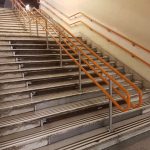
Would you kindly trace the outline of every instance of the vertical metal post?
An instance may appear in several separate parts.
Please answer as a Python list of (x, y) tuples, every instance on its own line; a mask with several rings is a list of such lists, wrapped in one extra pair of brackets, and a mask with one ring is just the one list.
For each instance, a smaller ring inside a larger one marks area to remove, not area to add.
[[(81, 93), (82, 89), (82, 78), (81, 73), (81, 69), (79, 66), (79, 90)], [(79, 50), (78, 53), (78, 57), (80, 66), (82, 65), (81, 62), (81, 54)]]
[(37, 17), (36, 18), (36, 28), (37, 36), (39, 36), (38, 28), (38, 24)]
[(47, 20), (45, 18), (45, 23), (46, 35), (46, 39), (47, 49), (49, 49), (49, 46), (48, 43), (49, 45), (48, 40), (48, 27)]
[[(113, 101), (109, 100), (109, 130), (111, 133), (112, 129), (112, 102)], [(109, 80), (109, 93), (112, 97), (113, 92), (112, 94), (112, 82), (113, 81)]]
[(13, 10), (14, 6), (14, 2), (15, 1), (11, 0), (11, 7)]
[(29, 11), (29, 26), (30, 36), (31, 34), (31, 15)]
[[(62, 67), (63, 63), (62, 51), (62, 47), (60, 45), (60, 67)], [(62, 44), (61, 35), (59, 32), (59, 43)]]

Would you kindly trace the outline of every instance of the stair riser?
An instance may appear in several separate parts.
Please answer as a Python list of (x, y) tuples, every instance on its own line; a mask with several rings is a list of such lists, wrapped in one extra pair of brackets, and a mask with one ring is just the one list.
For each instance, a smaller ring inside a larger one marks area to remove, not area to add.
[[(0, 20), (0, 24), (10, 24), (8, 23), (13, 24), (15, 24), (11, 22), (13, 22), (13, 18), (12, 20)], [(16, 20), (15, 23), (16, 25), (23, 24), (19, 21), (21, 20)]]
[(3, 22), (1, 23), (6, 22), (10, 22), (14, 21), (16, 23), (20, 23), (20, 19), (13, 16), (8, 17), (10, 18), (6, 17), (6, 18), (4, 17), (0, 17), (0, 22)]
[(16, 59), (14, 58), (0, 58), (0, 63), (2, 63), (7, 62), (5, 63), (10, 62), (15, 62)]
[[(58, 54), (59, 56), (60, 52), (59, 48), (57, 49), (47, 49), (49, 50), (43, 49), (38, 49), (34, 50), (30, 49), (32, 50), (28, 49), (27, 50), (25, 49), (19, 49), (21, 50), (17, 49), (12, 49), (12, 52), (13, 50), (16, 54), (17, 55), (32, 55), (30, 56), (35, 55), (36, 52), (37, 56), (39, 54)], [(5, 53), (3, 54), (7, 53), (7, 52), (0, 50), (0, 53)], [(72, 50), (71, 50), (67, 48), (69, 52), (69, 53), (73, 53)], [(62, 51), (62, 53), (66, 55), (66, 52)], [(84, 52), (87, 54), (89, 54), (89, 52), (87, 51)], [(98, 53), (99, 56), (103, 56), (102, 55)]]
[[(7, 83), (9, 84), (5, 84), (1, 85), (0, 83), (0, 89), (3, 90), (9, 89), (13, 89), (15, 88), (13, 87), (18, 88), (26, 87), (26, 84), (24, 83), (19, 83), (11, 84)], [(16, 77), (15, 76), (15, 78), (16, 78)]]
[(22, 126), (18, 125), (17, 127), (17, 125), (13, 127), (7, 128), (8, 129), (5, 128), (1, 129), (0, 132), (0, 136), (8, 135), (13, 133), (26, 130), (38, 127), (40, 126), (40, 121), (34, 121), (29, 124), (25, 124), (27, 123), (20, 125)]
[[(38, 62), (32, 63), (34, 62), (30, 63), (24, 63), (18, 62), (11, 64), (7, 64), (9, 65), (1, 64), (0, 67), (1, 72), (3, 70), (12, 70), (17, 69), (19, 68), (19, 64), (22, 66), (20, 67), (25, 69), (26, 68), (30, 68), (35, 67), (33, 68), (44, 67), (49, 67), (56, 66), (60, 66), (60, 62), (58, 59), (57, 61), (47, 62)], [(71, 60), (63, 60), (62, 64), (64, 65), (62, 66), (75, 65), (75, 63)]]
[(24, 30), (26, 28), (23, 26), (15, 26), (17, 27), (12, 26), (0, 25), (0, 29), (1, 31), (4, 30), (12, 31), (10, 30), (15, 31), (17, 32), (19, 30)]
[[(97, 120), (92, 121), (91, 123), (87, 123), (76, 126), (73, 127), (64, 132), (62, 131), (55, 133), (55, 132), (50, 135), (51, 136), (46, 136), (45, 138), (41, 138), (37, 140), (33, 140), (29, 142), (27, 142), (21, 145), (15, 147), (19, 150), (24, 150), (27, 148), (30, 149), (37, 148), (48, 145), (48, 144), (52, 144), (65, 139), (84, 133), (109, 125), (109, 121), (108, 117), (106, 118), (104, 118), (108, 115), (105, 115), (105, 117), (102, 117)], [(142, 114), (142, 111), (140, 110), (138, 111), (136, 111), (129, 114), (128, 115), (126, 114), (119, 116), (117, 116), (113, 117), (113, 123), (114, 123), (128, 119), (132, 117), (135, 117)], [(23, 126), (22, 129), (25, 128), (23, 129), (27, 130), (29, 126), (36, 127), (39, 125), (40, 127), (40, 121), (36, 121), (38, 122), (32, 122), (32, 124), (27, 126)], [(2, 131), (4, 135), (6, 132), (9, 133), (9, 134), (13, 132), (12, 130), (10, 131), (6, 131), (5, 128)], [(16, 127), (18, 127), (17, 129), (14, 127), (13, 131), (14, 130), (21, 130), (21, 127), (17, 126)]]
[(19, 65), (17, 64), (13, 64), (15, 65), (5, 65), (1, 66), (0, 64), (0, 71), (5, 70), (14, 70), (19, 69)]
[[(3, 117), (10, 116), (15, 114), (19, 114), (23, 112), (35, 111), (35, 107), (37, 111), (38, 110), (39, 110), (52, 107), (65, 104), (78, 101), (81, 100), (83, 100), (91, 98), (99, 97), (103, 95), (104, 94), (100, 91), (99, 90), (92, 92), (83, 94), (81, 95), (69, 96), (69, 97), (54, 99), (55, 100), (46, 101), (25, 106), (18, 107), (14, 108), (16, 107), (9, 109), (7, 107), (7, 111), (5, 110), (1, 110), (1, 117)], [(102, 102), (101, 107), (103, 104), (106, 108), (105, 104), (106, 105), (109, 103), (104, 103), (104, 105)], [(125, 87), (128, 88), (130, 87)], [(107, 90), (108, 92), (108, 87)], [(131, 89), (130, 91), (132, 91)]]
[[(22, 68), (30, 68), (35, 67), (33, 68), (44, 67), (49, 67), (56, 66), (60, 66), (60, 62), (58, 61), (55, 61), (51, 62), (44, 62), (38, 63), (34, 62), (36, 63), (30, 63), (24, 64), (23, 63)], [(8, 69), (14, 70), (12, 69), (18, 69), (19, 63), (17, 64), (4, 65), (0, 65), (0, 70), (7, 70), (5, 69), (9, 70)], [(65, 61), (64, 63), (63, 61), (63, 66), (72, 65), (74, 65), (74, 62), (70, 61)]]
[[(6, 58), (3, 57), (2, 59), (0, 56), (0, 63), (7, 62), (5, 63), (9, 62), (13, 62), (17, 60), (20, 61), (43, 61), (41, 60), (45, 61), (44, 60), (50, 61), (48, 60), (60, 60), (60, 56), (59, 55), (55, 56), (57, 55), (53, 55), (51, 56), (40, 56), (36, 57), (32, 56), (22, 56)], [(67, 55), (63, 55), (63, 57), (62, 55), (63, 59), (69, 59), (71, 58)], [(74, 58), (78, 59), (78, 56), (74, 55)], [(105, 58), (106, 61), (109, 61), (109, 58)], [(94, 57), (93, 58), (94, 60)]]
[[(33, 46), (35, 45), (26, 46), (28, 45), (18, 45), (16, 46), (12, 46), (14, 50), (15, 49), (45, 49), (48, 47), (46, 45), (42, 46), (37, 45)], [(57, 49), (61, 48), (57, 45), (53, 45), (55, 46), (49, 46), (49, 49)], [(63, 46), (66, 48), (68, 48), (68, 46)]]
[(14, 15), (15, 13), (11, 11), (0, 11), (0, 16), (4, 16), (8, 17), (10, 15)]
[[(11, 44), (23, 44), (21, 45), (26, 44), (46, 44), (46, 41), (38, 41), (30, 40), (27, 40), (23, 41), (11, 41)], [(54, 41), (49, 41), (49, 44), (56, 44), (56, 42)], [(64, 43), (63, 41), (62, 43)]]
[(9, 44), (9, 41), (1, 41), (0, 39), (0, 45), (3, 44)]
[(30, 32), (23, 30), (25, 29), (19, 30), (14, 31), (16, 30), (10, 30), (4, 29), (6, 30), (0, 30), (0, 32), (4, 34), (5, 33), (12, 33), (16, 34), (21, 33), (21, 34), (25, 33), (26, 34)]
[(13, 52), (10, 52), (0, 51), (0, 56), (5, 56), (3, 57), (8, 56), (12, 56), (13, 54)]
[[(16, 72), (18, 71), (13, 72), (9, 72), (9, 71), (5, 73), (0, 72), (0, 79), (6, 79), (17, 77), (22, 77), (22, 73), (24, 73), (25, 77), (31, 75), (36, 75), (43, 74), (44, 75), (48, 73), (52, 73), (56, 71), (56, 72), (63, 73), (70, 70), (71, 71), (72, 70), (73, 71), (78, 70), (78, 67), (74, 68), (71, 67), (69, 68), (68, 69), (66, 68), (61, 69), (61, 68), (56, 69), (58, 68), (54, 69), (56, 68), (52, 69), (43, 69), (31, 71), (22, 71), (18, 72), (20, 71)], [(115, 63), (111, 63), (111, 65), (115, 67)], [(13, 76), (14, 74), (14, 77)]]
[(0, 74), (0, 80), (3, 80), (15, 78), (22, 78), (23, 77), (22, 73), (9, 73), (5, 74)]
[(100, 91), (96, 92), (93, 92), (80, 95), (70, 96), (72, 97), (60, 98), (49, 101), (43, 102), (37, 104), (33, 104), (31, 105), (13, 108), (5, 110), (1, 110), (0, 113), (0, 119), (1, 117), (5, 117), (14, 115), (23, 113), (28, 112), (35, 111), (35, 106), (36, 108), (36, 110), (40, 110), (46, 108), (48, 108), (56, 106), (65, 104), (73, 102), (77, 102), (77, 101), (86, 99), (91, 98), (97, 97), (103, 95)]
[(2, 23), (4, 22), (0, 22), (0, 26), (3, 27), (3, 26), (8, 28), (11, 27), (16, 27), (14, 28), (20, 27), (24, 27), (24, 24), (22, 23), (17, 23), (13, 22), (15, 23), (11, 22), (8, 24), (5, 23), (7, 22)]
[(11, 49), (11, 45), (6, 46), (4, 45), (0, 45), (0, 49), (3, 50), (3, 49), (6, 50), (10, 50)]
[(2, 96), (0, 97), (0, 101), (3, 102), (11, 101), (20, 99), (29, 98), (30, 97), (29, 93), (23, 93), (19, 94), (15, 94), (7, 96)]
[[(23, 98), (25, 94), (28, 98), (30, 94), (30, 93), (35, 91), (34, 96), (36, 96), (48, 94), (55, 92), (59, 92), (63, 90), (63, 91), (72, 90), (78, 90), (79, 88), (79, 87), (78, 83), (73, 83), (75, 84), (65, 85), (67, 86), (52, 87), (48, 87), (43, 89), (31, 90), (24, 91), (13, 93), (9, 93), (8, 95), (8, 93), (4, 95), (5, 94), (1, 95), (0, 101), (3, 102), (15, 100), (20, 99), (20, 96), (21, 98), (23, 94)], [(88, 87), (95, 86), (93, 83), (90, 83), (86, 84), (82, 84), (83, 89), (84, 87)]]
[[(105, 118), (103, 118), (94, 122), (90, 124), (91, 123), (84, 125), (79, 126), (81, 127), (76, 127), (73, 129), (72, 129), (66, 133), (62, 133), (55, 135), (51, 136), (49, 140), (50, 140), (49, 143), (51, 144), (61, 140), (63, 140), (67, 138), (71, 138), (70, 137), (78, 135), (83, 133), (88, 132), (92, 130), (97, 129), (101, 127), (107, 127), (109, 124), (109, 119), (107, 115), (107, 119)], [(138, 110), (138, 111), (133, 112), (127, 115), (128, 114), (123, 114), (120, 116), (114, 117), (113, 119), (113, 123), (119, 122), (130, 118), (135, 117), (142, 114), (142, 110)]]
[(18, 18), (15, 14), (11, 13), (13, 14), (5, 15), (0, 14), (0, 19), (9, 19), (14, 18), (14, 19)]
[[(58, 56), (43, 56), (45, 57), (41, 56), (37, 57), (31, 56), (27, 57), (29, 56), (26, 57), (26, 56), (21, 57), (23, 56), (19, 57), (19, 56), (15, 58), (2, 58), (0, 61), (1, 62), (12, 62), (16, 59), (20, 60), (21, 61), (36, 61), (40, 60), (38, 61), (47, 60), (59, 60), (60, 58), (59, 54)], [(63, 59), (68, 59), (71, 57), (67, 56), (63, 56)], [(75, 56), (76, 60), (78, 57), (79, 56)]]
[[(40, 78), (28, 80), (24, 81), (24, 80), (19, 81), (21, 80), (10, 82), (6, 82), (2, 83), (2, 86), (6, 87), (4, 88), (16, 86), (21, 83), (24, 84), (24, 82), (28, 82), (28, 81), (32, 83), (29, 84), (29, 88), (30, 87), (37, 85), (36, 86), (43, 84), (46, 84), (51, 82), (52, 83), (56, 82), (57, 84), (57, 82), (68, 81), (70, 80), (70, 82), (74, 80), (78, 80), (79, 77), (78, 68), (75, 68), (71, 70), (68, 69), (64, 70), (59, 70), (59, 69), (54, 72), (55, 71), (49, 71), (43, 72), (45, 71), (41, 72), (39, 71), (38, 73), (32, 72), (34, 73), (23, 74), (19, 73), (14, 75), (13, 77), (12, 74), (2, 75), (0, 77), (1, 77), (0, 79), (7, 79), (12, 78), (10, 79), (20, 77), (20, 79), (22, 79), (24, 75), (25, 78), (29, 77), (28, 78), (32, 76), (32, 78), (37, 75), (52, 74), (50, 75), (58, 73), (59, 75), (59, 73), (63, 73), (63, 75), (58, 77), (52, 76), (54, 77), (49, 77), (41, 79)], [(74, 74), (72, 75), (68, 75), (64, 73), (72, 72), (73, 70)], [(88, 78), (83, 72), (82, 77), (82, 79)], [(94, 73), (90, 73), (93, 77), (97, 77), (98, 76)], [(106, 71), (110, 72), (109, 70)], [(131, 78), (130, 75), (129, 78)], [(88, 68), (87, 69), (88, 71)]]

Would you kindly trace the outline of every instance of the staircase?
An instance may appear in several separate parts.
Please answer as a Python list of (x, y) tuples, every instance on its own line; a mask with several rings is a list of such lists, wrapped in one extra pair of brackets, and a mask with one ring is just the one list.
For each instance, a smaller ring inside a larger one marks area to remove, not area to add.
[[(132, 109), (126, 112), (122, 112), (115, 107), (113, 107), (113, 130), (111, 133), (108, 129), (109, 125), (109, 100), (101, 90), (86, 76), (84, 72), (81, 72), (82, 81), (82, 90), (79, 81), (80, 75), (78, 67), (66, 53), (62, 50), (62, 65), (60, 62), (60, 46), (52, 39), (46, 40), (42, 27), (39, 36), (36, 36), (36, 25), (32, 22), (32, 36), (27, 27), (28, 25), (24, 26), (23, 21), (18, 19), (18, 12), (13, 10), (5, 9), (0, 9), (0, 150), (16, 150), (14, 149), (29, 150), (35, 149), (42, 150), (64, 150), (103, 149), (146, 132), (150, 130), (150, 90), (143, 87), (142, 82), (134, 79), (133, 74), (126, 73), (124, 67), (117, 65), (118, 63), (97, 49), (93, 49), (93, 51), (135, 84), (138, 87), (143, 91), (143, 106), (136, 109)], [(84, 52), (96, 62), (130, 92), (132, 102), (138, 101), (138, 96), (135, 90), (108, 67), (93, 56), (85, 48)], [(92, 71), (85, 63), (83, 65), (90, 75), (94, 76), (96, 81), (102, 85), (106, 91), (109, 91), (109, 86)], [(125, 104), (117, 94), (113, 93), (113, 96), (120, 105), (124, 106)], [(67, 44), (63, 43), (63, 45), (79, 62), (79, 57), (73, 53)], [(98, 73), (102, 73), (99, 69)], [(78, 39), (82, 40), (79, 36)]]

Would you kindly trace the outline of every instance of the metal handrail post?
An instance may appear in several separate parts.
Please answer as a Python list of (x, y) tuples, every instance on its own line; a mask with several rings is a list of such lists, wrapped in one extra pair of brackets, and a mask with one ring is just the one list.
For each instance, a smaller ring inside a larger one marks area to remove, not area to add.
[(48, 50), (49, 48), (48, 35), (48, 30), (47, 32), (48, 28), (48, 24), (46, 19), (45, 18), (45, 23), (46, 35), (46, 45)]
[(38, 17), (36, 17), (36, 26), (37, 36), (39, 36), (38, 25), (38, 19), (37, 21)]
[[(109, 100), (109, 132), (112, 132), (113, 128), (112, 130), (112, 122), (113, 124), (112, 119), (112, 102), (113, 101)], [(112, 94), (112, 82), (113, 81), (109, 80), (109, 93), (112, 97), (113, 92)]]
[(31, 34), (31, 15), (29, 11), (29, 26), (30, 36)]
[(11, 7), (13, 10), (14, 6), (14, 2), (15, 1), (11, 0)]
[(78, 52), (78, 56), (80, 67), (79, 65), (79, 91), (82, 92), (82, 78), (81, 71), (82, 73), (81, 68), (80, 66), (83, 65), (81, 63), (81, 54), (79, 50)]
[[(62, 51), (62, 47), (60, 45), (60, 67), (64, 66), (63, 65), (63, 60)], [(59, 33), (59, 41), (61, 45), (62, 43), (62, 41), (60, 31)]]

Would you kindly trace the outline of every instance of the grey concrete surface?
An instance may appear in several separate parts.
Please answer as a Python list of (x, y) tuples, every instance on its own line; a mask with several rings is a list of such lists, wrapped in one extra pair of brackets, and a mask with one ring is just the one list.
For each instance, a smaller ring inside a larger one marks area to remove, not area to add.
[(137, 136), (124, 142), (118, 144), (104, 150), (150, 150), (150, 131), (148, 132), (143, 134), (139, 136)]

